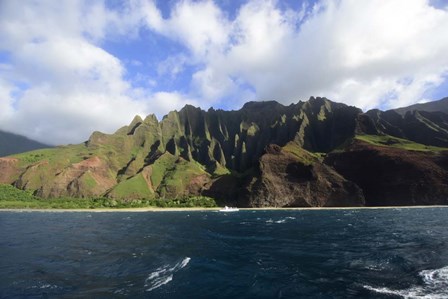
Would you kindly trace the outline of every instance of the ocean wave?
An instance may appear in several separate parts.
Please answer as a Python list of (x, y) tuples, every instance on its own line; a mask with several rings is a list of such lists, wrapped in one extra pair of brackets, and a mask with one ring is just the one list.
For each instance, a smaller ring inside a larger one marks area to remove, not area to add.
[(48, 283), (47, 282), (37, 281), (37, 282), (29, 287), (32, 289), (42, 289), (53, 290), (61, 288), (57, 285)]
[(271, 218), (266, 221), (266, 223), (278, 223), (276, 224), (284, 223), (288, 220), (293, 220), (297, 218), (294, 217), (285, 217), (285, 218), (278, 220), (275, 221), (272, 219)]
[(384, 287), (374, 287), (367, 285), (363, 286), (368, 290), (383, 294), (400, 296), (407, 299), (420, 298), (437, 299), (448, 298), (448, 266), (439, 269), (431, 270), (424, 270), (419, 272), (419, 276), (423, 278), (422, 279), (424, 284), (423, 286), (415, 286), (408, 289), (400, 290), (395, 290)]
[(191, 259), (190, 257), (186, 257), (181, 261), (177, 263), (173, 266), (167, 265), (158, 268), (153, 272), (149, 274), (145, 281), (145, 285), (144, 286), (147, 292), (151, 291), (160, 287), (168, 283), (173, 280), (173, 274), (183, 268), (187, 266)]

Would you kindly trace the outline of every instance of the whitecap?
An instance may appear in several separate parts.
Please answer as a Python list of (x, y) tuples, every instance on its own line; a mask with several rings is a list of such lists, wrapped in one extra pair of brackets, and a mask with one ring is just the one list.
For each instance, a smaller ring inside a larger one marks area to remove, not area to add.
[(149, 274), (145, 281), (144, 286), (148, 292), (160, 287), (168, 283), (173, 280), (173, 274), (187, 266), (191, 259), (190, 257), (186, 257), (181, 261), (177, 263), (173, 266), (167, 265), (158, 268), (153, 272)]
[(42, 289), (54, 289), (58, 288), (58, 286), (50, 284), (43, 284), (43, 285), (39, 287)]
[(173, 280), (173, 275), (167, 275), (169, 276), (164, 276), (156, 278), (152, 281), (151, 285), (146, 285), (145, 283), (145, 287), (149, 287), (149, 288), (145, 290), (148, 292), (158, 288), (168, 283)]
[(274, 222), (276, 223), (285, 223), (286, 221), (286, 219), (282, 219), (280, 220)]
[(33, 289), (48, 289), (52, 290), (60, 288), (59, 287), (59, 286), (52, 284), (51, 284), (44, 282), (38, 281), (36, 284), (31, 286), (30, 288)]
[(269, 219), (265, 222), (268, 223), (275, 223), (279, 224), (284, 223), (288, 220), (297, 219), (294, 217), (285, 217), (285, 218), (278, 220), (274, 221), (273, 219)]
[(374, 292), (383, 294), (400, 296), (407, 299), (420, 298), (437, 299), (448, 298), (448, 266), (439, 269), (431, 270), (424, 270), (419, 272), (419, 276), (423, 278), (422, 279), (424, 284), (423, 286), (414, 286), (410, 288), (402, 290), (397, 290), (391, 289), (384, 287), (373, 287), (368, 285), (364, 285), (364, 288)]

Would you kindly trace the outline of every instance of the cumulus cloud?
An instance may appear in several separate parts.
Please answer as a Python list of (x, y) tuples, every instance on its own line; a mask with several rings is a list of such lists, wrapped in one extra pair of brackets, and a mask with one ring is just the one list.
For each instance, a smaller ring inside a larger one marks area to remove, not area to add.
[[(103, 49), (100, 42), (109, 34), (110, 26), (115, 29), (111, 34), (115, 36), (126, 33), (132, 35), (135, 30), (132, 26), (139, 20), (120, 22), (120, 13), (132, 18), (137, 13), (130, 10), (130, 6), (119, 13), (108, 10), (101, 1), (92, 2), (72, 1), (57, 1), (27, 2), (23, 7), (15, 1), (2, 1), (0, 9), (0, 50), (9, 55), (9, 61), (0, 67), (0, 129), (18, 133), (51, 144), (60, 144), (85, 141), (93, 130), (112, 132), (130, 121), (135, 114), (145, 115), (152, 111), (154, 107), (177, 108), (180, 102), (166, 101), (173, 104), (159, 104), (161, 97), (156, 94), (153, 103), (149, 103), (153, 96), (150, 90), (137, 90), (125, 79), (126, 71), (123, 62)], [(154, 109), (161, 113), (168, 109)]]
[[(276, 100), (287, 104), (315, 96), (323, 96), (365, 109), (379, 107), (385, 109), (412, 104), (431, 97), (431, 91), (445, 85), (448, 75), (448, 7), (428, 0), (335, 0), (305, 1), (295, 9), (286, 2), (271, 0), (248, 0), (230, 12), (220, 1), (198, 1), (186, 0), (171, 2), (163, 13), (157, 2), (150, 0), (130, 0), (119, 4), (100, 0), (57, 1), (45, 0), (39, 2), (3, 0), (0, 6), (0, 128), (53, 144), (84, 141), (93, 130), (112, 132), (130, 121), (135, 114), (145, 115), (151, 113), (161, 116), (188, 103), (206, 108), (237, 108), (247, 100)], [(108, 42), (120, 44), (139, 42), (141, 57), (122, 57), (108, 47)]]
[(448, 33), (448, 11), (442, 8), (437, 9), (424, 0), (409, 1), (405, 0), (370, 0), (366, 1), (346, 0), (340, 1), (324, 0), (312, 5), (303, 4), (301, 10), (281, 9), (276, 1), (261, 1), (253, 0), (243, 5), (233, 20), (226, 18), (217, 5), (211, 1), (199, 2), (182, 1), (174, 7), (170, 17), (164, 20), (156, 6), (152, 4), (146, 19), (150, 28), (184, 44), (198, 64), (204, 66), (192, 75), (191, 89), (205, 100), (214, 104), (218, 99), (250, 93), (259, 99), (275, 99), (287, 103), (307, 98), (311, 95), (324, 96), (366, 109), (375, 107), (390, 108), (411, 104), (421, 100), (424, 94), (444, 81), (448, 68)]

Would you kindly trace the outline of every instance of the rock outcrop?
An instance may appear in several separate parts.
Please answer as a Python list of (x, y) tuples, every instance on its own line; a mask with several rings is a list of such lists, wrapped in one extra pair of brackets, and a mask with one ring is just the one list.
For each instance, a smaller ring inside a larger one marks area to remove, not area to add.
[(269, 145), (266, 149), (266, 153), (260, 158), (259, 174), (253, 177), (247, 187), (246, 192), (247, 206), (256, 207), (324, 207), (347, 206), (365, 206), (364, 198), (362, 190), (355, 184), (348, 181), (328, 166), (319, 162), (319, 160), (311, 154), (293, 144), (290, 144), (284, 148), (274, 145)]
[(18, 159), (16, 158), (7, 157), (3, 158), (0, 158), (0, 182), (4, 183), (9, 184), (13, 183), (15, 179), (16, 179), (20, 172), (18, 165)]
[(324, 162), (332, 167), (345, 178), (357, 184), (363, 191), (365, 198), (366, 206), (372, 206), (430, 205), (437, 204), (444, 205), (448, 204), (448, 152), (437, 153), (433, 152), (412, 151), (384, 146), (376, 146), (359, 141), (355, 141), (343, 152), (330, 153)]

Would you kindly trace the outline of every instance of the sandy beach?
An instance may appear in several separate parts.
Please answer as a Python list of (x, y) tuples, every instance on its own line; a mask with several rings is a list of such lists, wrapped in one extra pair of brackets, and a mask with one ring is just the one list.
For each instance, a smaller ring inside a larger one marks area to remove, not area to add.
[[(117, 212), (174, 212), (197, 211), (213, 211), (218, 212), (222, 207), (210, 208), (195, 207), (191, 208), (168, 208), (146, 207), (143, 208), (109, 208), (87, 209), (0, 209), (0, 212), (86, 212), (90, 213)], [(383, 209), (410, 209), (433, 208), (448, 208), (448, 206), (438, 205), (431, 205), (429, 206), (390, 206), (368, 207), (292, 207), (278, 208), (274, 207), (258, 208), (239, 208), (240, 211), (252, 211), (275, 210), (295, 210), (299, 211), (304, 210), (308, 211), (337, 210), (360, 210)]]

